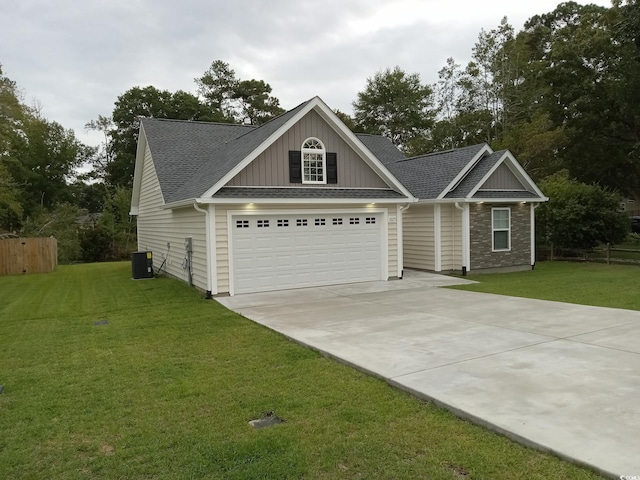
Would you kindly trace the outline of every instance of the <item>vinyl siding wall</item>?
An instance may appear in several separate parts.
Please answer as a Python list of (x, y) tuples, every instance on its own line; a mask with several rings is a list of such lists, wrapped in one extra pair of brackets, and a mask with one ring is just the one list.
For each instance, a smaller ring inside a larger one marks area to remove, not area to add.
[[(304, 140), (310, 137), (315, 137), (322, 141), (327, 152), (337, 152), (338, 183), (330, 187), (357, 188), (387, 188), (386, 184), (324, 120), (316, 111), (311, 111), (298, 122), (229, 182), (227, 186), (301, 186), (301, 184), (293, 184), (289, 182), (289, 150), (300, 150)], [(303, 184), (307, 188), (327, 187), (321, 184)]]
[(462, 211), (458, 209), (452, 204), (443, 204), (441, 208), (441, 267), (442, 271), (461, 269), (462, 263)]
[(404, 267), (427, 270), (435, 270), (434, 215), (434, 205), (425, 205), (423, 206), (411, 206), (403, 215), (403, 234), (404, 242), (403, 247)]
[[(184, 281), (188, 280), (187, 270), (183, 269), (182, 264), (186, 255), (184, 245), (185, 237), (193, 236), (193, 252), (192, 259), (193, 285), (206, 290), (207, 284), (206, 251), (205, 236), (205, 216), (191, 207), (182, 208), (174, 210), (162, 209), (164, 202), (149, 148), (147, 147), (144, 159), (138, 217), (137, 221), (138, 241), (138, 250), (152, 250), (154, 268), (157, 270), (165, 259), (167, 260), (163, 268), (167, 273)], [(166, 247), (169, 242), (170, 248)]]
[[(268, 205), (252, 206), (250, 210), (244, 205), (231, 206), (215, 205), (215, 223), (216, 239), (215, 246), (216, 250), (217, 270), (218, 293), (229, 293), (229, 265), (227, 212), (244, 210), (253, 212), (271, 210), (303, 210), (310, 211), (314, 209), (337, 210), (351, 211), (358, 209), (366, 208), (366, 205), (316, 205), (312, 207), (303, 205)], [(388, 244), (388, 274), (390, 278), (397, 277), (398, 261), (398, 243), (396, 223), (389, 223), (387, 227), (388, 234), (387, 238)], [(387, 209), (387, 215), (393, 216), (397, 215), (395, 206)]]

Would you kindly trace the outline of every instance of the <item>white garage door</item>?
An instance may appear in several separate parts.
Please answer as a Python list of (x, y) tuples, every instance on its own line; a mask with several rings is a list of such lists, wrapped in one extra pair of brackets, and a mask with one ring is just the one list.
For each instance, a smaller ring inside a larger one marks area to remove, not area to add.
[(346, 214), (242, 215), (233, 216), (231, 228), (233, 281), (235, 293), (244, 293), (377, 280), (382, 279), (382, 215), (378, 213), (348, 213)]

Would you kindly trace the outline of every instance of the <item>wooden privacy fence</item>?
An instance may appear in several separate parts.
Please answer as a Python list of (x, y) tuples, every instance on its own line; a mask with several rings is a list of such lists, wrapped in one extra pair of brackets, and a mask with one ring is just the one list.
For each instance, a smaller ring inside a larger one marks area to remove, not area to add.
[(57, 264), (57, 240), (53, 237), (45, 238), (10, 238), (0, 239), (0, 276), (5, 275), (36, 273), (48, 273), (53, 271)]

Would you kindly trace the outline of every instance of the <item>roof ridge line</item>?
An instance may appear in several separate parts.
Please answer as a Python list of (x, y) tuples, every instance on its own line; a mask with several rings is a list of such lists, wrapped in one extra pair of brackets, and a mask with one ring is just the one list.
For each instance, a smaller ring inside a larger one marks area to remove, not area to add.
[(167, 122), (182, 123), (214, 125), (224, 126), (239, 127), (246, 127), (252, 129), (258, 128), (258, 126), (254, 125), (243, 124), (226, 122), (216, 122), (200, 120), (189, 120), (168, 118), (148, 117), (143, 116), (139, 116), (140, 121), (146, 121), (146, 120)]

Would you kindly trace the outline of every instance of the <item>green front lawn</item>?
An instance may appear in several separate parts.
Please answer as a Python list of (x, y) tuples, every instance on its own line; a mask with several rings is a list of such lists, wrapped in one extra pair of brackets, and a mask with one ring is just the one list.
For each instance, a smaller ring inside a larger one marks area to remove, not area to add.
[(640, 284), (640, 267), (627, 265), (609, 265), (598, 263), (589, 263), (554, 261), (537, 262), (534, 271), (499, 274), (470, 274), (467, 278), (481, 283), (450, 287), (456, 289), (558, 301), (580, 304), (640, 310), (640, 296), (638, 288)]
[[(5, 386), (0, 398), (0, 477), (4, 479), (327, 479), (350, 478), (375, 479), (598, 479), (594, 473), (517, 444), (416, 399), (377, 380), (302, 347), (226, 309), (179, 282), (167, 278), (132, 281), (129, 263), (60, 266), (54, 274), (0, 277), (0, 384)], [(246, 422), (272, 410), (287, 423), (260, 430), (253, 429)], [(529, 277), (544, 276), (545, 266)]]

